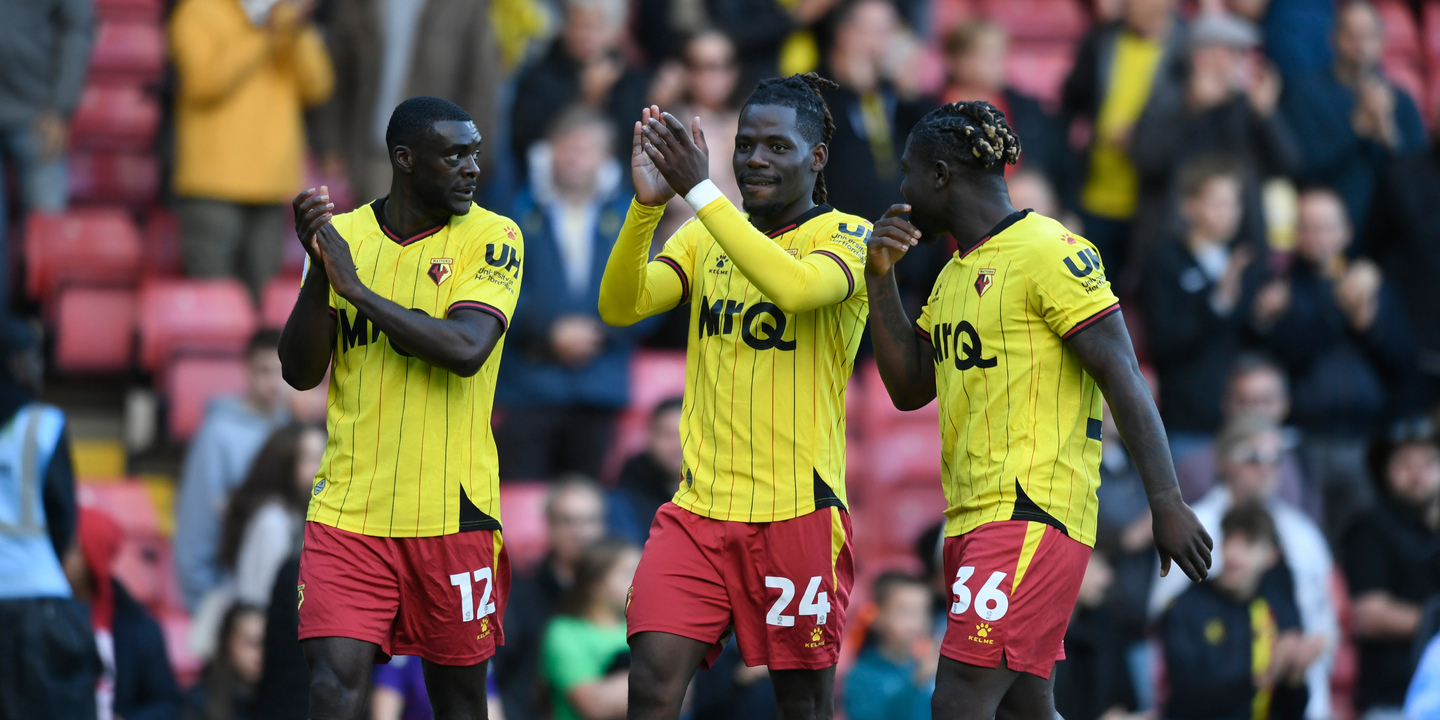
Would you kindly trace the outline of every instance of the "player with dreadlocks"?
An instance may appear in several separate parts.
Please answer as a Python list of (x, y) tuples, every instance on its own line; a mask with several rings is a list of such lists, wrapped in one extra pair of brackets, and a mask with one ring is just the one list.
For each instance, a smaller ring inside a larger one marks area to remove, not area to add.
[[(1094, 246), (1050, 218), (1011, 207), (1003, 170), (1018, 159), (1020, 144), (1001, 112), (986, 102), (959, 102), (931, 111), (912, 131), (902, 159), (904, 205), (894, 205), (876, 225), (868, 250), (865, 280), (873, 306), (872, 338), (881, 376), (897, 409), (916, 409), (939, 397), (943, 483), (948, 506), (943, 557), (952, 595), (932, 706), (933, 717), (948, 720), (986, 720), (998, 716), (1042, 720), (1055, 718), (1050, 670), (1063, 655), (1063, 640), (1096, 535), (1103, 394), (1140, 473), (1153, 515), (1153, 535), (1165, 574), (1172, 560), (1195, 582), (1208, 573), (1211, 540), (1180, 496), (1164, 431), (1146, 381), (1139, 370), (1118, 303)], [(912, 325), (900, 303), (892, 266), (910, 247), (950, 233), (960, 248), (940, 274), (918, 321)]]
[[(694, 670), (714, 662), (733, 628), (745, 663), (769, 666), (781, 718), (831, 718), (835, 671), (854, 570), (845, 484), (845, 390), (867, 315), (866, 289), (861, 282), (870, 223), (827, 206), (823, 176), (833, 124), (819, 90), (832, 84), (812, 74), (762, 81), (741, 110), (732, 162), (748, 218), (709, 181), (706, 143), (697, 118), (689, 127), (652, 106), (635, 125), (631, 166), (636, 195), (602, 278), (599, 309), (606, 323), (625, 326), (688, 302), (691, 314), (681, 428), (684, 462), (674, 498), (659, 510), (632, 586), (626, 621), (631, 653), (628, 718), (675, 719)], [(650, 241), (668, 200), (679, 193), (698, 214), (673, 235), (653, 262), (649, 258)]]

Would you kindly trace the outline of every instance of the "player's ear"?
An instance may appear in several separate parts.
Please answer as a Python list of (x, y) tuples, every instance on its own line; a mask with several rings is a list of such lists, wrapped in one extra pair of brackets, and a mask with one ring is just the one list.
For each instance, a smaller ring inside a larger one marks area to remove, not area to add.
[(943, 160), (936, 160), (934, 166), (932, 175), (933, 185), (934, 189), (938, 191), (943, 189), (952, 182), (954, 175), (954, 170)]
[(814, 145), (811, 152), (812, 156), (811, 171), (817, 173), (822, 172), (828, 163), (828, 145), (822, 142)]
[(402, 145), (397, 145), (393, 150), (391, 156), (392, 163), (397, 169), (406, 174), (413, 172), (415, 160), (415, 154), (408, 146)]

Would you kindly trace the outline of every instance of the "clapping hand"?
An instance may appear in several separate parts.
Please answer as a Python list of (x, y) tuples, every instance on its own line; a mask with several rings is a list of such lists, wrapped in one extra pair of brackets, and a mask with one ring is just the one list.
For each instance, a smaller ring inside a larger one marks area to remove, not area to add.
[(688, 131), (678, 119), (668, 113), (661, 113), (657, 116), (652, 113), (641, 125), (643, 150), (677, 194), (684, 196), (693, 188), (708, 179), (709, 164), (707, 147), (698, 117), (693, 120)]

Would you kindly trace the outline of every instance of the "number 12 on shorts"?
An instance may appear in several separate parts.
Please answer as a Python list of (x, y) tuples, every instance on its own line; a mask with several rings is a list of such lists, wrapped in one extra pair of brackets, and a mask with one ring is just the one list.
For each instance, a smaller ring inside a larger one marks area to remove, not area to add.
[[(493, 581), (493, 574), (491, 568), (481, 568), (470, 572), (465, 572), (449, 575), (450, 584), (459, 588), (461, 599), (462, 622), (470, 622), (478, 617), (482, 618), (494, 613), (496, 609), (495, 603), (491, 601)], [(472, 604), (473, 595), (471, 579), (472, 575), (475, 583), (483, 583), (483, 590), (478, 604)]]
[[(983, 621), (996, 621), (1004, 616), (1008, 610), (1008, 597), (999, 589), (999, 585), (1008, 575), (996, 570), (973, 597), (977, 614)], [(950, 609), (951, 614), (960, 615), (967, 611), (972, 603), (972, 594), (966, 583), (975, 572), (974, 566), (963, 566), (958, 569), (956, 579), (951, 589), (955, 597)]]
[[(773, 604), (766, 616), (766, 624), (783, 627), (794, 627), (796, 616), (784, 614), (795, 595), (795, 584), (788, 578), (768, 575), (765, 579), (766, 588), (780, 589), (781, 594), (777, 601)], [(825, 625), (831, 607), (828, 601), (828, 592), (818, 592), (821, 581), (821, 576), (812, 576), (798, 608), (798, 614), (816, 616), (816, 625)]]

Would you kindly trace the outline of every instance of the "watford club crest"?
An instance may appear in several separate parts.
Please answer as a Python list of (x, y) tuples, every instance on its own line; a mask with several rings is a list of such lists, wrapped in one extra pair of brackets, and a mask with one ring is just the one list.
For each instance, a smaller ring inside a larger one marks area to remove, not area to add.
[(435, 258), (431, 260), (430, 267), (427, 274), (434, 282), (438, 286), (444, 283), (453, 273), (451, 267), (454, 261), (450, 258)]
[(975, 287), (978, 296), (983, 296), (993, 284), (993, 275), (995, 272), (995, 268), (979, 268), (975, 283)]

